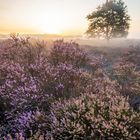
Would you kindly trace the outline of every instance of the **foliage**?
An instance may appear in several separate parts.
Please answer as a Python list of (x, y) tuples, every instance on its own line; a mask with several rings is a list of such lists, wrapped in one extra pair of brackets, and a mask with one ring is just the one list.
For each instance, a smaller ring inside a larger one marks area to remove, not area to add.
[(129, 28), (129, 24), (130, 18), (127, 12), (127, 7), (122, 0), (110, 0), (109, 2), (105, 3), (97, 8), (94, 12), (87, 16), (87, 18), (89, 21), (89, 25), (88, 29), (86, 33), (92, 37), (102, 37), (107, 39), (108, 40), (112, 38), (115, 38), (126, 37), (128, 33)]
[(55, 108), (54, 112), (56, 118), (52, 117), (54, 119), (52, 123), (53, 125), (54, 139), (63, 139), (67, 140), (72, 139), (90, 139), (88, 140), (95, 139), (115, 139), (113, 140), (122, 139), (137, 139), (140, 137), (139, 132), (139, 121), (140, 114), (135, 112), (134, 111), (130, 109), (129, 105), (126, 99), (121, 96), (117, 94), (88, 94), (88, 93), (77, 99), (74, 99), (70, 101), (65, 103), (61, 108), (59, 104), (55, 104)]
[(78, 67), (85, 66), (89, 59), (86, 51), (82, 50), (84, 49), (79, 48), (79, 45), (77, 43), (70, 41), (72, 42), (65, 42), (62, 40), (58, 40), (54, 42), (54, 47), (51, 49), (49, 57), (49, 61), (53, 64), (55, 65), (59, 63), (73, 64), (71, 65)]
[(139, 110), (140, 108), (140, 79), (139, 62), (139, 53), (138, 48), (131, 48), (127, 49), (122, 56), (113, 66), (113, 74), (115, 77), (115, 78), (121, 86), (121, 91), (122, 95), (127, 96), (128, 96), (130, 101), (131, 106), (137, 110)]
[[(1, 43), (0, 54), (0, 100), (1, 98), (0, 107), (0, 139), (9, 140), (21, 140), (25, 139), (44, 140), (51, 140), (90, 139), (117, 139), (138, 139), (140, 136), (140, 113), (138, 109), (139, 105), (134, 103), (134, 97), (137, 98), (140, 92), (139, 87), (140, 83), (139, 79), (138, 58), (134, 64), (131, 55), (125, 55), (115, 63), (113, 63), (113, 75), (107, 72), (105, 66), (106, 60), (105, 56), (99, 54), (95, 55), (82, 49), (75, 42), (65, 42), (61, 40), (55, 41), (53, 46), (48, 53), (44, 43), (32, 43), (29, 38), (23, 38), (14, 35), (7, 43)], [(134, 56), (137, 51), (133, 51)], [(137, 53), (137, 58), (140, 56)]]
[(126, 52), (124, 52), (122, 57), (123, 61), (125, 61), (133, 63), (135, 66), (136, 64), (136, 68), (139, 69), (140, 67), (140, 60), (139, 62), (140, 58), (140, 47), (139, 46), (133, 47), (135, 46), (130, 46), (129, 48), (124, 51)]

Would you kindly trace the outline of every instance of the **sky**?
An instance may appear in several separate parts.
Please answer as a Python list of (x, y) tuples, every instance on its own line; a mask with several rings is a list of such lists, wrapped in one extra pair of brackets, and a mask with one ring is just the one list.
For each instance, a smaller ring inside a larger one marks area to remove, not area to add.
[[(24, 33), (30, 33), (30, 34), (34, 33), (40, 34), (49, 33), (54, 34), (75, 35), (79, 35), (85, 33), (88, 27), (88, 22), (86, 18), (86, 16), (96, 9), (96, 7), (100, 4), (101, 4), (106, 1), (104, 0), (0, 0), (0, 33), (9, 33), (13, 32)], [(124, 0), (125, 4), (128, 6), (128, 10), (129, 14), (131, 17), (131, 24), (129, 36), (131, 38), (140, 38), (140, 0)]]

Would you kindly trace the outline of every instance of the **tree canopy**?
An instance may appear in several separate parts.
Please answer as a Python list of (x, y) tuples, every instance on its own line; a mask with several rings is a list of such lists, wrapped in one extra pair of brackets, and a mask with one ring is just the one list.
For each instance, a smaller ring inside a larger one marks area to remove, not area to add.
[(89, 26), (87, 32), (86, 32), (89, 37), (94, 37), (94, 38), (98, 37), (98, 38), (102, 37), (107, 39), (108, 40), (112, 38), (116, 38), (127, 37), (130, 25), (130, 17), (128, 14), (127, 7), (123, 1), (121, 0), (111, 0), (97, 7), (97, 9), (93, 12), (87, 16), (87, 18), (89, 22)]

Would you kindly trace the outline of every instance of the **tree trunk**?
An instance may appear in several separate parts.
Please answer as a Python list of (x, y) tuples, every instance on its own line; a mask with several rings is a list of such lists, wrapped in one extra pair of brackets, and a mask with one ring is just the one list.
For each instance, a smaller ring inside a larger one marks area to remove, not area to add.
[(107, 25), (106, 30), (106, 39), (108, 42), (110, 38), (109, 37), (109, 27)]
[[(110, 40), (109, 35), (109, 27), (107, 25), (106, 30), (106, 38), (107, 42), (109, 42), (109, 38)], [(106, 0), (106, 5), (108, 5), (109, 0)]]

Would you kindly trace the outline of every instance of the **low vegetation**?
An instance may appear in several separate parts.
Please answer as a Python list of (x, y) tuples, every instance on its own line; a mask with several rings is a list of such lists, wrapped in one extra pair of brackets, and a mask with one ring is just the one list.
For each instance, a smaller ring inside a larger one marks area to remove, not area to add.
[(138, 47), (127, 48), (123, 53), (123, 54), (112, 60), (114, 56), (111, 56), (101, 51), (98, 52), (94, 51), (86, 51), (74, 42), (65, 42), (62, 40), (55, 41), (53, 47), (48, 51), (44, 42), (32, 43), (29, 38), (25, 38), (12, 35), (12, 39), (5, 41), (0, 44), (0, 100), (0, 139), (9, 140), (25, 140), (23, 139), (34, 140), (103, 140), (109, 139), (118, 140), (122, 139), (127, 140), (131, 139), (136, 140), (140, 139), (140, 64), (139, 60), (140, 54), (140, 48)]

